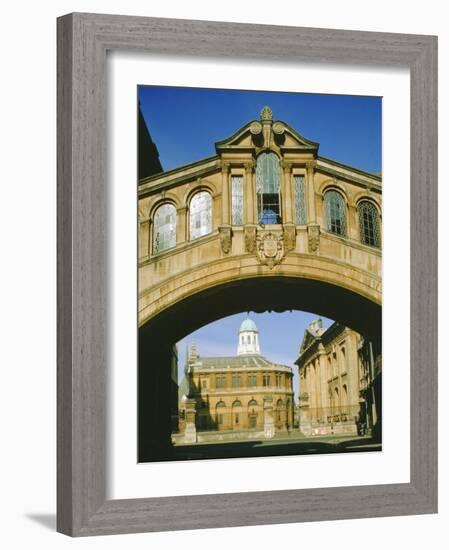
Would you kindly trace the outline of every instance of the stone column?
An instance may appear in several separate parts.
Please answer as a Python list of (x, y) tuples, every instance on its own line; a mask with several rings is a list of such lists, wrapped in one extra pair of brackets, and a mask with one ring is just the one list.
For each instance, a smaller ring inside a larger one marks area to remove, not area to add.
[(185, 424), (184, 443), (194, 443), (197, 441), (196, 424), (196, 403), (195, 399), (186, 399), (185, 404)]
[(222, 225), (230, 225), (230, 203), (229, 181), (230, 163), (222, 163), (222, 220)]
[(309, 252), (317, 252), (319, 248), (320, 234), (320, 227), (317, 222), (316, 215), (315, 197), (314, 174), (315, 161), (310, 161), (306, 163), (307, 177), (306, 196), (307, 194), (307, 219), (308, 241), (308, 246)]
[(221, 248), (223, 253), (227, 254), (231, 251), (232, 245), (232, 232), (230, 214), (230, 184), (229, 179), (230, 167), (230, 163), (222, 163), (222, 192), (221, 196), (222, 208), (221, 224), (218, 228), (219, 231)]
[(357, 214), (357, 209), (355, 204), (349, 202), (348, 207), (347, 232), (347, 237), (353, 240), (360, 241), (359, 230), (359, 226)]
[(319, 358), (320, 380), (321, 404), (323, 416), (327, 416), (328, 412), (329, 405), (328, 400), (328, 385), (327, 368), (326, 355), (325, 350), (323, 344), (319, 344)]
[(187, 239), (186, 231), (187, 215), (188, 210), (186, 206), (182, 206), (177, 209), (176, 230), (176, 243), (177, 245), (183, 242)]
[(283, 161), (282, 164), (283, 171), (282, 172), (282, 188), (281, 186), (282, 194), (282, 219), (284, 224), (292, 224), (294, 219), (293, 214), (292, 189), (291, 180), (291, 163)]
[(250, 162), (245, 164), (245, 170), (244, 193), (244, 223), (253, 225), (255, 222), (254, 212), (255, 208), (254, 208), (256, 200), (254, 184), (253, 180), (254, 174), (254, 162)]
[(268, 397), (264, 399), (263, 410), (264, 408), (264, 437), (269, 439), (274, 437), (275, 433), (275, 428), (273, 416), (273, 403), (272, 397)]
[(150, 235), (150, 220), (144, 220), (139, 225), (139, 259), (144, 258), (150, 255), (151, 251), (151, 245), (149, 237)]
[(307, 198), (307, 207), (308, 223), (316, 223), (315, 193), (314, 180), (314, 168), (315, 164), (314, 161), (306, 162), (306, 170), (307, 178), (306, 176), (307, 184), (306, 190)]

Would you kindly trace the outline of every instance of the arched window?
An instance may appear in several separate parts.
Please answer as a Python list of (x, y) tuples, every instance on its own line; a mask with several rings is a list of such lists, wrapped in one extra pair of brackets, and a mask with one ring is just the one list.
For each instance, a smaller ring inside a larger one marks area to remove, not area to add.
[(361, 242), (369, 246), (380, 247), (380, 238), (378, 214), (376, 207), (370, 201), (363, 201), (359, 203), (358, 208), (360, 235)]
[(257, 401), (253, 399), (249, 401), (248, 406), (249, 407), (253, 407), (258, 405)]
[(176, 209), (174, 205), (168, 203), (160, 205), (155, 212), (153, 222), (153, 253), (157, 253), (176, 246)]
[(271, 152), (264, 152), (259, 155), (257, 159), (256, 174), (256, 186), (258, 213), (258, 222), (264, 224), (277, 224), (281, 223), (280, 205), (280, 166), (278, 156)]
[(195, 239), (211, 232), (212, 230), (212, 198), (209, 192), (205, 191), (200, 191), (194, 195), (190, 203), (190, 239)]
[(334, 190), (325, 192), (324, 201), (326, 220), (326, 230), (337, 235), (346, 236), (346, 211), (344, 199), (340, 193)]

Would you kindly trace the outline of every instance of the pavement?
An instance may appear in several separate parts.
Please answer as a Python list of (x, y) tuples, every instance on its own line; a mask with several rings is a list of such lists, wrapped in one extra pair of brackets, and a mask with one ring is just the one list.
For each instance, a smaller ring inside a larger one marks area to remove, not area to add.
[(275, 456), (298, 455), (341, 453), (364, 452), (378, 452), (382, 450), (381, 443), (368, 436), (322, 436), (308, 438), (304, 437), (266, 440), (238, 441), (210, 443), (202, 443), (191, 445), (181, 445), (172, 448), (171, 455), (165, 460), (185, 460), (231, 458), (266, 456)]

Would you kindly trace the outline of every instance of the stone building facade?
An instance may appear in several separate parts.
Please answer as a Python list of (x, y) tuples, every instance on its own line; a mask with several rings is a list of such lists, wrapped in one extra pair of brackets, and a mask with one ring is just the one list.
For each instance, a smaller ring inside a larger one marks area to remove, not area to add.
[[(214, 155), (170, 170), (139, 179), (138, 198), (138, 256), (139, 390), (139, 418), (146, 418), (138, 437), (142, 456), (147, 456), (159, 440), (170, 447), (169, 428), (171, 411), (165, 405), (170, 399), (170, 384), (165, 379), (173, 358), (172, 345), (203, 325), (242, 311), (284, 311), (292, 309), (313, 311), (351, 327), (380, 344), (381, 336), (382, 274), (381, 233), (382, 201), (382, 177), (319, 155), (319, 144), (306, 138), (286, 122), (273, 118), (272, 110), (265, 106), (256, 120), (250, 120), (229, 137), (216, 142)], [(186, 409), (187, 419), (201, 414), (194, 408), (193, 412)], [(196, 421), (187, 423), (190, 428), (197, 429)]]
[(292, 368), (272, 362), (260, 354), (259, 333), (255, 323), (247, 318), (240, 327), (238, 338), (237, 355), (224, 357), (201, 357), (194, 344), (189, 351), (183, 380), (179, 390), (179, 434), (174, 436), (174, 443), (190, 443), (198, 441), (229, 440), (259, 438), (270, 438), (283, 433), (288, 434), (293, 425), (294, 400), (293, 395)]
[(252, 276), (259, 277), (276, 273), (336, 285), (361, 295), (376, 304), (381, 303), (381, 206), (382, 184), (380, 177), (318, 155), (319, 144), (308, 140), (285, 122), (274, 119), (270, 108), (264, 107), (258, 120), (250, 121), (228, 138), (215, 143), (216, 155), (139, 180), (139, 324), (143, 325), (164, 309), (192, 294), (215, 284)]
[(300, 355), (296, 362), (299, 368), (299, 428), (304, 435), (371, 434), (377, 429), (380, 418), (380, 354), (376, 362), (372, 344), (356, 332), (335, 322), (326, 331), (320, 318), (311, 323), (305, 332), (300, 348)]

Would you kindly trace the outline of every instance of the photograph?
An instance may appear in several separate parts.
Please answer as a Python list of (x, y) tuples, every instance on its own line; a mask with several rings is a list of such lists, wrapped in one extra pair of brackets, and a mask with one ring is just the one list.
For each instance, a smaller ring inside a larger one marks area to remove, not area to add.
[(382, 451), (382, 97), (141, 85), (137, 86), (136, 109), (138, 120), (137, 173), (138, 288), (137, 309), (138, 337), (138, 462), (147, 462)]

